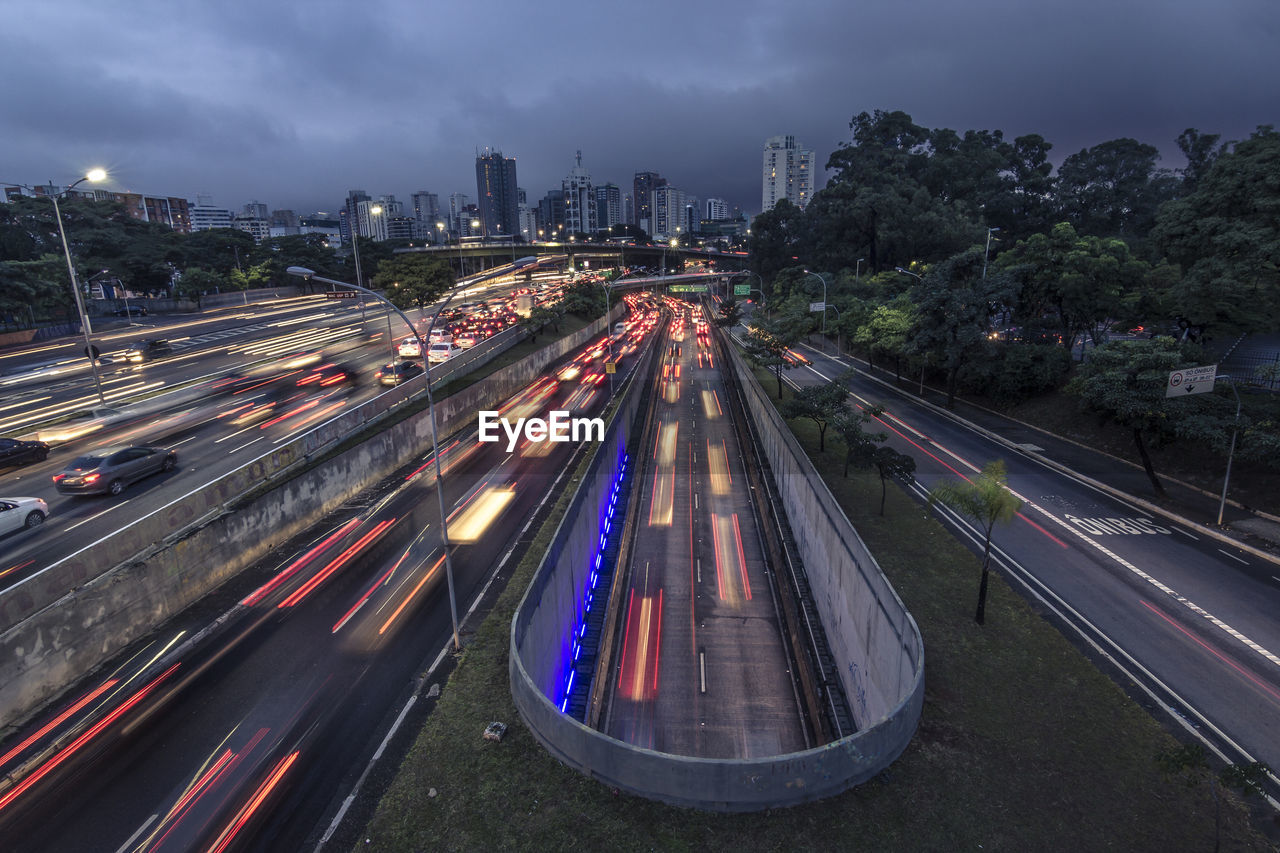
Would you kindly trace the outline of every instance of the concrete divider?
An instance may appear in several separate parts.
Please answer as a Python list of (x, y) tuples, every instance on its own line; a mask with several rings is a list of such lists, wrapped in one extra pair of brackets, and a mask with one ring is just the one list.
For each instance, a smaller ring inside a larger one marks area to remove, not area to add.
[[(271, 551), (368, 486), (431, 449), (430, 413), (425, 409), (301, 474), (288, 473), (306, 457), (298, 440), (197, 491), (96, 545), (111, 555), (125, 555), (111, 568), (92, 577), (77, 577), (92, 564), (87, 557), (68, 560), (6, 595), (6, 614), (28, 611), (0, 634), (0, 727), (18, 722), (65, 687)], [(610, 319), (601, 319), (437, 403), (440, 438), (474, 424), (477, 410), (495, 408), (549, 364), (606, 329)], [(230, 510), (229, 502), (267, 483), (283, 471), (288, 480), (242, 506)], [(48, 598), (37, 606), (36, 595)]]
[(609, 786), (671, 804), (725, 812), (752, 811), (793, 805), (835, 795), (876, 775), (901, 754), (916, 730), (924, 698), (923, 644), (917, 626), (781, 418), (737, 353), (731, 352), (732, 365), (748, 395), (748, 406), (776, 478), (793, 529), (806, 531), (798, 543), (823, 624), (839, 663), (842, 681), (858, 715), (859, 731), (818, 748), (788, 754), (747, 759), (708, 759), (666, 754), (623, 743), (560, 712), (556, 701), (565, 666), (566, 635), (575, 623), (592, 540), (599, 537), (600, 510), (634, 413), (635, 399), (624, 402), (591, 466), (512, 620), (509, 677), (516, 707), (533, 734), (558, 760)]

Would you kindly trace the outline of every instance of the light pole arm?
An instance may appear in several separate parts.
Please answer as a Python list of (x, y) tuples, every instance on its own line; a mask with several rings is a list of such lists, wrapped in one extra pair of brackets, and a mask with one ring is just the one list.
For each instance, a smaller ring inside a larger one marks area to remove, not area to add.
[[(58, 194), (50, 194), (54, 209), (55, 217), (64, 251), (73, 293), (81, 322), (83, 336), (85, 341), (85, 354), (89, 359), (100, 404), (105, 407), (106, 402), (90, 337), (89, 323), (82, 295), (79, 290), (58, 200)], [(68, 187), (68, 191), (83, 181), (83, 178)]]

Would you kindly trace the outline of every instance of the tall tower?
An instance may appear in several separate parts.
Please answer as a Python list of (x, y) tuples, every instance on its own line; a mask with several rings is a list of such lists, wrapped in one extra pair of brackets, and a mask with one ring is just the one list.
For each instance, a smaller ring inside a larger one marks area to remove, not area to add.
[(659, 173), (647, 171), (635, 173), (633, 183), (633, 197), (634, 215), (632, 223), (651, 235), (654, 234), (653, 191), (659, 187), (666, 186), (667, 182)]
[(484, 153), (476, 157), (476, 174), (480, 216), (483, 226), (483, 232), (486, 237), (518, 235), (521, 231), (518, 216), (518, 190), (516, 182), (516, 161), (512, 158), (504, 158), (501, 152), (486, 148)]
[(565, 229), (568, 234), (578, 233), (593, 234), (597, 229), (597, 219), (594, 192), (589, 171), (582, 166), (582, 154), (580, 150), (576, 152), (576, 165), (562, 182), (565, 210)]
[(812, 150), (801, 148), (795, 137), (788, 135), (771, 137), (766, 142), (763, 154), (763, 167), (762, 212), (772, 209), (778, 201), (785, 198), (802, 209), (806, 207), (813, 194), (814, 155)]

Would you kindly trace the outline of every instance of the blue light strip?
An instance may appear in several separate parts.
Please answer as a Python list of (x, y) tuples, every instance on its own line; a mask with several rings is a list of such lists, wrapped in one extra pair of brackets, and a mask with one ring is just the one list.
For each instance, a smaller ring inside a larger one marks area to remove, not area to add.
[(582, 599), (583, 603), (581, 614), (572, 627), (569, 635), (571, 640), (571, 651), (560, 707), (561, 713), (566, 713), (575, 680), (574, 663), (580, 658), (582, 647), (581, 643), (586, 634), (588, 617), (595, 600), (594, 594), (599, 582), (600, 575), (599, 570), (603, 560), (603, 552), (606, 548), (619, 495), (629, 460), (629, 455), (624, 452), (615, 474), (612, 489), (601, 524), (601, 532), (594, 552), (588, 563), (591, 567)]

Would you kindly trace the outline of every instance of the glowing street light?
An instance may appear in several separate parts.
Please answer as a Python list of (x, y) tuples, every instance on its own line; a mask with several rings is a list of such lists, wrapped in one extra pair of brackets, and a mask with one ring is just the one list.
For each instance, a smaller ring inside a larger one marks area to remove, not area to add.
[(353, 287), (383, 302), (398, 314), (408, 326), (412, 335), (417, 339), (420, 350), (427, 365), (427, 392), (436, 478), (436, 488), (441, 524), (441, 539), (445, 557), (448, 594), (451, 612), (454, 646), (455, 650), (461, 649), (451, 555), (449, 550), (448, 525), (443, 496), (437, 423), (431, 386), (430, 368), (427, 343), (437, 321), (453, 297), (461, 289), (456, 285), (451, 290), (449, 296), (432, 317), (425, 341), (409, 318), (396, 306), (380, 294), (362, 287), (317, 276), (313, 270), (298, 266), (291, 266), (285, 271), (291, 275), (344, 287)]

